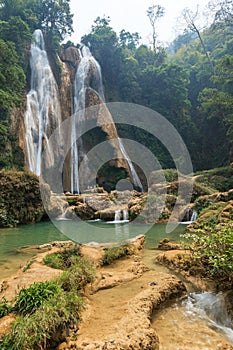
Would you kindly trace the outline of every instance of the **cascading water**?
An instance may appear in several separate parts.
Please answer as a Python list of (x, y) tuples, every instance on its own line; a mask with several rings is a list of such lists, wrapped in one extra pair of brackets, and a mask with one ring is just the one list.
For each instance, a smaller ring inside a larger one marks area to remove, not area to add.
[(121, 220), (121, 210), (116, 210), (115, 213), (114, 221), (117, 222)]
[(123, 156), (127, 162), (127, 163), (129, 167), (132, 178), (133, 183), (135, 187), (141, 191), (143, 190), (143, 187), (141, 182), (137, 174), (132, 162), (127, 153), (125, 149), (121, 139), (119, 137), (118, 140), (119, 146)]
[[(58, 96), (58, 90), (56, 82), (51, 69), (45, 47), (44, 39), (41, 30), (36, 30), (33, 34), (33, 40), (31, 44), (31, 56), (30, 60), (31, 74), (31, 89), (27, 96), (27, 106), (25, 116), (25, 127), (26, 131), (25, 135), (28, 166), (29, 170), (39, 176), (41, 172), (41, 156), (48, 139), (53, 132), (61, 122), (61, 115), (60, 104)], [(45, 160), (47, 169), (48, 168), (53, 165), (58, 149), (51, 149), (52, 147), (45, 152), (47, 156)], [(63, 144), (61, 139), (57, 141), (60, 146)]]
[[(72, 119), (71, 134), (71, 155), (70, 159), (71, 173), (71, 193), (80, 193), (79, 163), (81, 159), (86, 164), (84, 168), (88, 169), (88, 158), (83, 149), (82, 141), (80, 137), (82, 134), (82, 124), (85, 119), (86, 95), (86, 90), (91, 87), (97, 94), (100, 100), (104, 103), (105, 100), (104, 95), (103, 87), (101, 70), (100, 66), (93, 56), (88, 48), (83, 46), (80, 53), (81, 59), (76, 72), (74, 88), (74, 118)], [(118, 138), (118, 144), (122, 154), (128, 165), (132, 177), (132, 181), (135, 187), (141, 190), (143, 189), (141, 182), (129, 157), (120, 138)]]
[(127, 208), (126, 210), (125, 208), (123, 211), (123, 219), (124, 221), (128, 221), (129, 217)]
[[(79, 136), (82, 132), (82, 122), (84, 121), (84, 117), (86, 104), (86, 90), (90, 85), (90, 76), (94, 74), (95, 80), (95, 90), (98, 94), (101, 100), (104, 102), (104, 97), (102, 79), (101, 71), (100, 67), (98, 63), (94, 58), (88, 48), (84, 46), (80, 51), (81, 59), (76, 72), (74, 87), (74, 117), (72, 121), (71, 134), (71, 157), (70, 161), (71, 169), (71, 193), (80, 193), (79, 175), (79, 171), (78, 167), (80, 158), (81, 156), (87, 164), (88, 163), (88, 159), (82, 148), (82, 142)], [(77, 142), (78, 138), (80, 140)]]
[(205, 319), (208, 323), (210, 328), (215, 330), (220, 333), (233, 345), (233, 338), (232, 321), (230, 316), (227, 311), (223, 294), (221, 293), (216, 294), (211, 292), (204, 292), (202, 293), (192, 293), (185, 303), (186, 309), (190, 314), (196, 315), (203, 319)]
[(196, 211), (194, 209), (191, 217), (191, 222), (195, 222), (197, 218), (198, 215)]

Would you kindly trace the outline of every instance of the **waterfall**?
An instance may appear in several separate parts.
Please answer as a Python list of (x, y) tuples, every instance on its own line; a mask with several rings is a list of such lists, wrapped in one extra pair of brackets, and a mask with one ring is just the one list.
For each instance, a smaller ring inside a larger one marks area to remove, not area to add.
[[(79, 163), (82, 159), (86, 164), (85, 168), (88, 169), (88, 158), (83, 149), (82, 141), (79, 137), (82, 133), (82, 124), (85, 119), (86, 95), (86, 89), (89, 87), (93, 89), (98, 95), (101, 101), (105, 102), (103, 87), (101, 70), (100, 66), (93, 56), (88, 48), (84, 46), (80, 52), (81, 60), (78, 66), (76, 73), (74, 87), (74, 108), (75, 118), (73, 118), (71, 130), (71, 155), (70, 159), (71, 173), (71, 193), (80, 193)], [(143, 189), (141, 182), (129, 157), (120, 138), (118, 138), (118, 143), (122, 154), (128, 165), (132, 177), (132, 181), (135, 187), (141, 190)]]
[(123, 212), (123, 220), (126, 221), (128, 220), (128, 210), (124, 209)]
[[(45, 47), (44, 39), (41, 30), (36, 30), (33, 34), (33, 39), (31, 45), (31, 55), (30, 59), (31, 75), (31, 88), (27, 96), (27, 103), (25, 115), (25, 136), (27, 157), (28, 169), (39, 176), (41, 172), (41, 158), (43, 150), (47, 143), (48, 138), (61, 122), (61, 117), (60, 104), (58, 96), (58, 90), (56, 82), (51, 69)], [(48, 168), (54, 164), (54, 159), (59, 149), (48, 149), (46, 153), (47, 154), (46, 163), (46, 168)]]
[(197, 218), (198, 215), (196, 211), (194, 210), (193, 210), (191, 218), (191, 222), (195, 222)]
[(207, 320), (211, 328), (223, 334), (228, 341), (233, 345), (233, 330), (231, 329), (232, 321), (231, 317), (227, 311), (223, 294), (221, 292), (217, 294), (210, 292), (205, 292), (201, 293), (191, 293), (187, 300), (185, 303), (186, 309), (190, 314), (197, 315), (201, 318)]
[[(90, 87), (90, 81), (92, 77), (92, 81), (93, 87), (98, 94), (101, 100), (104, 102), (104, 96), (102, 78), (100, 66), (93, 56), (88, 48), (84, 46), (80, 52), (81, 60), (78, 66), (76, 73), (74, 85), (74, 108), (75, 118), (73, 118), (71, 130), (71, 158), (70, 162), (71, 168), (71, 193), (80, 193), (80, 186), (79, 171), (78, 167), (80, 158), (83, 158), (86, 163), (88, 163), (88, 159), (84, 152), (82, 148), (82, 143), (81, 138), (77, 143), (76, 141), (82, 133), (82, 123), (84, 119), (86, 103), (86, 91), (87, 87)], [(78, 120), (75, 119), (78, 117)]]
[(121, 220), (121, 210), (116, 210), (115, 213), (114, 221), (116, 221), (116, 222)]
[(133, 184), (136, 188), (142, 191), (143, 189), (142, 183), (141, 182), (137, 174), (132, 162), (127, 153), (125, 149), (121, 139), (119, 137), (118, 140), (119, 146), (123, 156), (127, 162), (127, 163), (129, 167), (132, 178)]

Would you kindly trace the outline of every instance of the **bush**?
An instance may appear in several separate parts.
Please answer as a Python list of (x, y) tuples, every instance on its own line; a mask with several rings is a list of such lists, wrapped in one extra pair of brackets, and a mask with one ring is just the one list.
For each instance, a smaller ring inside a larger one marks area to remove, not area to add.
[(62, 333), (67, 332), (69, 325), (73, 324), (79, 320), (79, 314), (83, 306), (83, 302), (75, 292), (67, 293), (60, 288), (57, 291), (56, 295), (43, 303), (32, 315), (28, 315), (23, 317), (21, 316), (16, 319), (9, 334), (4, 337), (0, 342), (0, 346), (1, 350), (23, 350), (46, 349), (51, 341), (58, 343), (64, 340), (63, 339)]
[(233, 281), (233, 234), (232, 236), (233, 228), (233, 224), (232, 224), (214, 226), (210, 224), (205, 225), (201, 228), (197, 229), (194, 234), (187, 233), (184, 235), (185, 239), (192, 243), (188, 243), (188, 247), (193, 253), (193, 258), (199, 261), (203, 266), (204, 264), (207, 274), (211, 277), (218, 278), (219, 280)]
[(7, 315), (12, 311), (12, 307), (9, 303), (4, 297), (0, 302), (0, 318), (1, 318)]
[(129, 255), (129, 246), (127, 245), (123, 245), (121, 246), (108, 248), (105, 252), (102, 258), (102, 265), (110, 265), (113, 261), (125, 256)]
[[(24, 350), (45, 349), (50, 348), (50, 344), (56, 345), (64, 341), (69, 332), (69, 327), (78, 321), (83, 307), (83, 302), (79, 295), (78, 291), (93, 280), (94, 270), (90, 263), (86, 260), (80, 257), (80, 251), (79, 247), (63, 251), (49, 256), (49, 262), (59, 262), (59, 265), (66, 269), (56, 281), (51, 281), (35, 283), (28, 288), (23, 288), (15, 299), (15, 304), (12, 309), (18, 314), (9, 334), (4, 336), (0, 341), (0, 350)], [(3, 299), (2, 314), (8, 313), (8, 304)]]
[(29, 288), (23, 288), (20, 292), (16, 298), (16, 301), (14, 307), (14, 311), (15, 311), (21, 314), (31, 314), (37, 310), (43, 303), (43, 302), (47, 300), (53, 296), (58, 292), (59, 287), (57, 283), (53, 281), (48, 281), (44, 282), (36, 283), (32, 284)]
[(78, 245), (73, 248), (69, 249), (66, 249), (58, 253), (51, 254), (46, 256), (43, 260), (46, 265), (56, 269), (59, 269), (66, 270), (76, 263), (76, 261), (79, 262), (81, 254), (80, 248)]
[(64, 272), (57, 280), (64, 290), (67, 291), (75, 290), (77, 291), (81, 289), (88, 283), (92, 282), (94, 278), (94, 269), (88, 261), (84, 259), (80, 258), (78, 259), (80, 260), (76, 259), (75, 263), (68, 271), (64, 271)]

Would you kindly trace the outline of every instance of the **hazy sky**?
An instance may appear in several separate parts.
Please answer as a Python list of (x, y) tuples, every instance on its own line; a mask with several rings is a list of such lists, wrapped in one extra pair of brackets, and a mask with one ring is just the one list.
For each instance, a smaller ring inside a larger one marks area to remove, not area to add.
[(166, 43), (173, 40), (177, 35), (180, 25), (178, 25), (177, 20), (182, 10), (186, 7), (195, 10), (198, 3), (202, 10), (209, 1), (209, 0), (144, 0), (91, 0), (71, 0), (70, 4), (72, 13), (74, 14), (74, 33), (71, 38), (75, 43), (79, 43), (81, 36), (90, 32), (92, 24), (97, 17), (109, 16), (111, 19), (111, 25), (118, 34), (123, 29), (132, 33), (138, 31), (144, 44), (149, 44), (152, 32), (150, 23), (146, 13), (148, 7), (154, 4), (159, 4), (165, 8), (165, 16), (157, 22), (157, 31), (159, 35), (159, 40)]

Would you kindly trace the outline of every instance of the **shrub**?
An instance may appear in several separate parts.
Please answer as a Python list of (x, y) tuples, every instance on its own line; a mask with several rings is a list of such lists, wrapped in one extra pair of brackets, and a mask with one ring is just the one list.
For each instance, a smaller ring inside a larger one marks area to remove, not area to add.
[(94, 269), (88, 261), (84, 259), (80, 258), (78, 259), (80, 260), (76, 259), (75, 263), (68, 271), (64, 271), (62, 275), (57, 280), (59, 284), (61, 284), (62, 288), (66, 291), (76, 290), (76, 291), (81, 289), (88, 283), (92, 282), (94, 278)]
[(80, 259), (81, 253), (80, 248), (78, 245), (73, 248), (69, 249), (66, 249), (60, 252), (52, 254), (46, 256), (43, 260), (46, 265), (56, 269), (60, 269), (65, 270), (72, 266), (74, 263), (75, 265), (76, 260), (79, 261)]
[(197, 229), (194, 234), (187, 233), (184, 235), (185, 239), (192, 243), (188, 243), (188, 247), (193, 253), (193, 258), (199, 261), (205, 266), (207, 274), (212, 277), (218, 278), (220, 280), (233, 281), (233, 237), (232, 233), (233, 229), (233, 224), (232, 224), (215, 226), (210, 224), (205, 225), (201, 228)]
[(0, 302), (0, 318), (1, 318), (7, 315), (12, 311), (12, 307), (9, 303), (4, 297)]
[(23, 316), (25, 317), (20, 316), (16, 319), (9, 334), (4, 337), (0, 342), (0, 346), (1, 350), (23, 350), (46, 349), (51, 341), (54, 341), (58, 343), (62, 341), (62, 334), (68, 330), (69, 325), (73, 324), (78, 321), (80, 312), (83, 306), (83, 302), (75, 292), (67, 293), (60, 288), (57, 292), (55, 297), (53, 297), (46, 301), (31, 315)]
[(102, 258), (102, 264), (105, 265), (110, 265), (113, 261), (125, 256), (129, 255), (129, 247), (127, 244), (125, 245), (114, 247), (108, 248), (105, 252)]
[(16, 298), (16, 301), (14, 307), (14, 311), (15, 311), (21, 314), (31, 314), (37, 310), (43, 303), (43, 302), (47, 300), (51, 297), (58, 292), (59, 287), (57, 283), (53, 281), (48, 281), (44, 282), (36, 283), (32, 284), (29, 288), (23, 288), (20, 292)]

